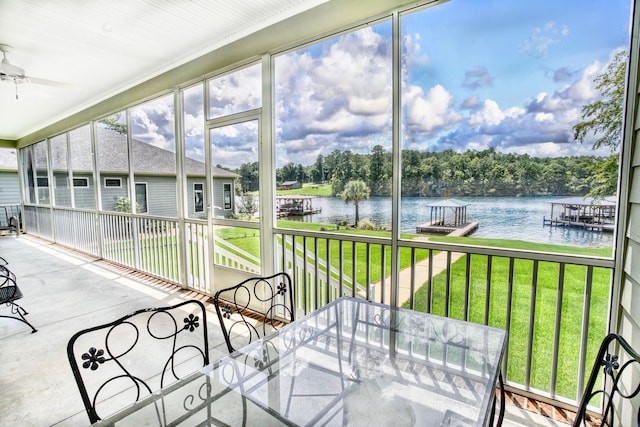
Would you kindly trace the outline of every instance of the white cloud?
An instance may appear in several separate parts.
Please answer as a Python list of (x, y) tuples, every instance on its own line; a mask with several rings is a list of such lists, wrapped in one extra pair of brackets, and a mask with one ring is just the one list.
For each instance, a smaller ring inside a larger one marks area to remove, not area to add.
[(421, 45), (420, 43), (421, 37), (420, 33), (416, 33), (412, 34), (405, 34), (403, 41), (403, 59), (405, 61), (405, 68), (418, 67), (426, 67), (429, 63), (429, 58), (427, 54), (421, 52)]
[[(573, 127), (581, 118), (581, 108), (598, 96), (593, 82), (594, 78), (604, 70), (605, 66), (596, 61), (584, 69), (571, 84), (567, 85), (552, 93), (541, 92), (526, 101), (523, 107), (513, 106), (502, 110), (496, 100), (488, 99), (481, 101), (476, 97), (466, 99), (461, 108), (460, 113), (466, 111), (466, 119), (458, 123), (451, 129), (436, 136), (436, 142), (432, 141), (423, 143), (423, 147), (430, 149), (453, 149), (460, 152), (469, 149), (481, 150), (491, 147), (501, 152), (526, 153), (535, 156), (567, 156), (580, 154), (605, 156), (609, 154), (606, 150), (592, 151), (588, 140), (583, 145), (576, 142), (572, 138)], [(413, 88), (412, 96), (417, 98), (420, 94), (419, 89)], [(440, 92), (447, 92), (442, 87)], [(408, 140), (416, 140), (408, 136)]]
[(528, 39), (523, 42), (520, 46), (521, 51), (527, 55), (536, 58), (541, 58), (548, 55), (549, 47), (560, 43), (562, 38), (569, 35), (569, 28), (565, 25), (559, 28), (556, 23), (549, 21), (542, 28), (536, 27), (533, 29)]
[(315, 146), (322, 141), (325, 153), (338, 149), (355, 149), (356, 145), (389, 133), (391, 128), (391, 96), (392, 88), (391, 73), (392, 69), (390, 40), (369, 27), (314, 46), (314, 53), (305, 49), (277, 57), (275, 61), (276, 75), (276, 129), (279, 163), (298, 149), (298, 144), (304, 141), (311, 146), (306, 146), (307, 151), (315, 151)]
[(413, 130), (420, 133), (431, 134), (444, 129), (449, 129), (461, 120), (461, 115), (453, 108), (454, 100), (453, 96), (441, 85), (437, 85), (429, 89), (426, 95), (423, 93), (422, 88), (415, 86), (409, 86), (405, 89), (404, 100), (407, 124)]
[[(577, 151), (582, 150), (589, 149), (590, 146), (583, 146), (576, 142), (565, 144), (560, 144), (553, 142), (542, 142), (533, 144), (509, 147), (505, 152), (517, 154), (527, 154), (533, 157), (567, 157), (576, 155)], [(589, 150), (588, 154), (591, 155), (602, 156), (605, 157), (611, 154), (606, 150), (593, 151)]]
[(595, 86), (594, 79), (605, 70), (603, 66), (599, 61), (595, 61), (586, 68), (582, 74), (580, 79), (567, 88), (566, 94), (574, 101), (584, 101), (595, 97), (597, 94)]
[(551, 113), (535, 113), (534, 117), (535, 121), (539, 122), (543, 122), (547, 121), (548, 122), (552, 122), (554, 119), (554, 115)]
[(577, 80), (570, 84), (565, 86), (552, 94), (541, 92), (527, 102), (526, 105), (527, 110), (531, 112), (561, 112), (565, 113), (570, 112), (575, 118), (575, 114), (572, 110), (580, 110), (584, 105), (597, 96), (597, 91), (595, 87), (594, 79), (605, 70), (600, 61), (596, 61), (586, 67)]
[(465, 77), (462, 83), (462, 86), (471, 89), (477, 89), (483, 87), (492, 86), (494, 79), (489, 73), (486, 67), (482, 66), (477, 66), (475, 69), (469, 70), (465, 72)]
[(210, 112), (213, 117), (219, 117), (223, 115), (247, 110), (260, 107), (261, 105), (262, 76), (261, 71), (261, 63), (241, 69), (219, 77), (209, 82), (208, 86), (209, 90)]
[(506, 116), (500, 109), (496, 101), (490, 100), (486, 100), (483, 105), (482, 110), (472, 115), (469, 119), (469, 123), (472, 125), (496, 125), (500, 123)]
[(130, 110), (130, 122), (132, 138), (136, 139), (163, 149), (168, 150), (175, 151), (175, 137), (173, 100), (173, 96), (166, 96), (138, 106)]

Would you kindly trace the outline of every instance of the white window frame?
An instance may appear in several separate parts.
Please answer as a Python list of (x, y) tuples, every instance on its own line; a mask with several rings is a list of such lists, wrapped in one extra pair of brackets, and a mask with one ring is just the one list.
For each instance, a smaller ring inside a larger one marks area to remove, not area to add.
[[(223, 210), (228, 211), (234, 210), (233, 209), (233, 204), (234, 206), (233, 197), (233, 183), (231, 182), (223, 182), (222, 186), (223, 190), (223, 201), (222, 199), (223, 205)], [(229, 186), (229, 206), (228, 208), (225, 200), (226, 186)]]
[[(72, 187), (75, 188), (82, 189), (89, 188), (89, 179), (86, 177), (76, 177), (72, 178)], [(76, 181), (82, 181), (86, 184), (84, 185), (76, 185)]]
[[(204, 182), (194, 182), (193, 185), (193, 189), (194, 213), (201, 213), (205, 211), (204, 207), (205, 205), (205, 191)], [(197, 194), (200, 193), (202, 201), (202, 205), (199, 210), (196, 201), (196, 194)], [(197, 191), (196, 186), (200, 186), (201, 188)]]
[[(145, 214), (149, 212), (149, 203), (148, 182), (136, 182), (134, 185), (134, 191), (136, 207), (136, 213), (141, 213)], [(144, 186), (144, 192), (146, 205), (144, 206), (140, 206), (140, 210), (137, 209), (138, 205), (137, 199), (138, 191), (138, 186)]]
[[(103, 184), (104, 188), (122, 188), (122, 178), (118, 177), (104, 177), (103, 180)], [(114, 182), (116, 179), (119, 183), (119, 185), (107, 185), (107, 181), (110, 181), (108, 180), (113, 180)]]

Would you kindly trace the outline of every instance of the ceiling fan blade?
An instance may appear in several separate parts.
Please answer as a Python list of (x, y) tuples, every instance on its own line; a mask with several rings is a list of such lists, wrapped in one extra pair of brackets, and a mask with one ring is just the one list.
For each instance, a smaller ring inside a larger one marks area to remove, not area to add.
[(62, 82), (45, 79), (29, 76), (24, 76), (25, 81), (23, 82), (30, 82), (30, 83), (43, 85), (55, 87), (67, 87), (71, 86), (71, 84)]

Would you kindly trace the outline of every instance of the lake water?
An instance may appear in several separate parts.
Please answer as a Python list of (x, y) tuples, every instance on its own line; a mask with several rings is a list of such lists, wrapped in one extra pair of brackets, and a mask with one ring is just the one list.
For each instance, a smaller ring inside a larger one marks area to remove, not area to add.
[[(483, 197), (481, 198), (458, 198), (470, 204), (467, 208), (467, 220), (479, 222), (479, 227), (471, 236), (479, 237), (521, 240), (542, 243), (595, 247), (612, 246), (614, 233), (583, 230), (578, 228), (543, 226), (543, 217), (550, 218), (552, 201), (563, 197)], [(319, 197), (313, 200), (313, 208), (322, 208), (322, 212), (304, 217), (304, 221), (334, 224), (343, 221), (353, 224), (355, 217), (355, 209), (353, 204), (347, 204), (339, 198)], [(441, 199), (420, 197), (404, 197), (401, 204), (401, 226), (403, 232), (414, 233), (417, 225), (430, 221), (430, 204)], [(375, 223), (389, 226), (391, 222), (391, 198), (371, 198), (360, 203), (360, 220), (367, 219)], [(452, 215), (449, 211), (447, 218)]]

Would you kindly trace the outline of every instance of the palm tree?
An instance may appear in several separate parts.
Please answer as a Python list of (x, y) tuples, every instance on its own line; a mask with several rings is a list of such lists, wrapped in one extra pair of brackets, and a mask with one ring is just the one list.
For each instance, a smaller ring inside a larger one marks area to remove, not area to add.
[(354, 180), (348, 182), (345, 186), (343, 192), (339, 194), (343, 200), (348, 204), (349, 202), (353, 202), (355, 206), (355, 227), (359, 226), (358, 225), (359, 217), (359, 203), (360, 201), (368, 199), (370, 194), (370, 188), (361, 180)]

